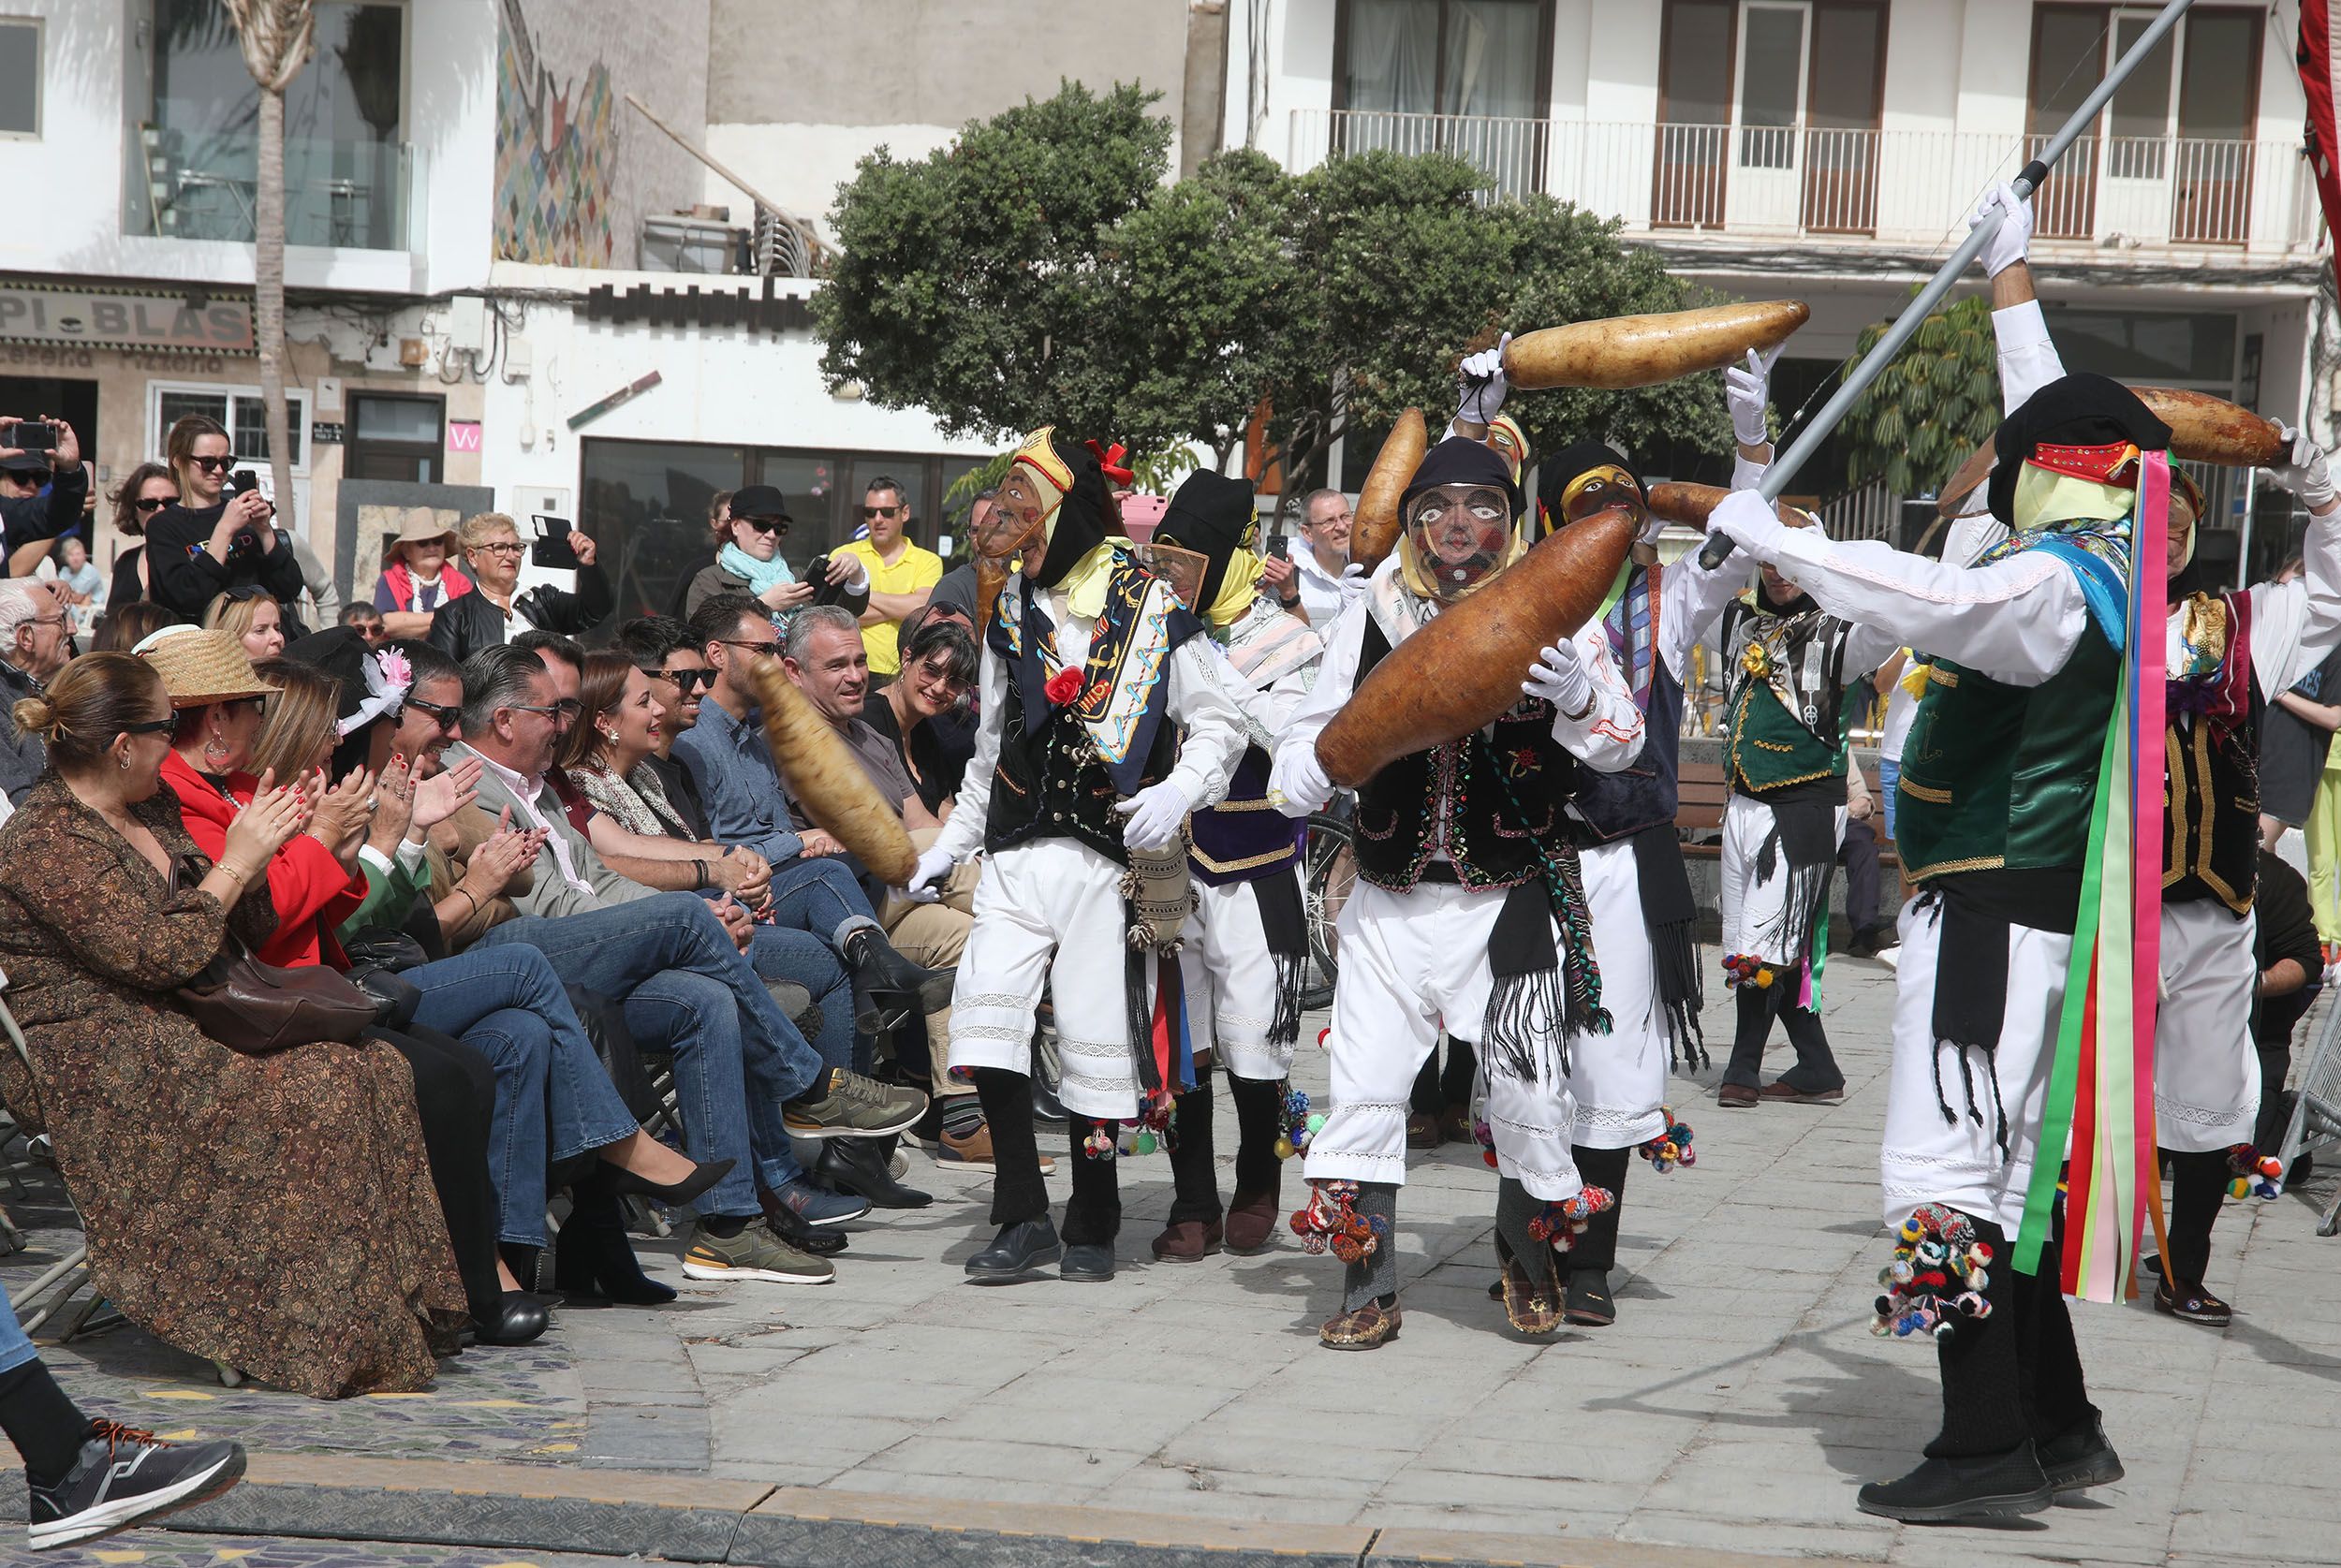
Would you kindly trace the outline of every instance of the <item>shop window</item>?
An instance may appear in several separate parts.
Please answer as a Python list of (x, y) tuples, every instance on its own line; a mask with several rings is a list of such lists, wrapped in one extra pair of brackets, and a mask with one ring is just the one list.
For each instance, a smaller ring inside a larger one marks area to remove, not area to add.
[(0, 18), (0, 138), (37, 138), (40, 134), (42, 99), (43, 36), (41, 20), (35, 18)]
[[(184, 416), (198, 415), (213, 419), (229, 432), (237, 462), (261, 467), (272, 462), (267, 440), (264, 402), (258, 388), (225, 388), (214, 386), (177, 386), (159, 384), (151, 387), (155, 411), (150, 449), (160, 462), (169, 428)], [(296, 474), (308, 472), (306, 449), (308, 396), (304, 391), (287, 389), (289, 465)]]
[(346, 478), (436, 483), (441, 480), (444, 446), (444, 402), (441, 398), (353, 394), (342, 471)]

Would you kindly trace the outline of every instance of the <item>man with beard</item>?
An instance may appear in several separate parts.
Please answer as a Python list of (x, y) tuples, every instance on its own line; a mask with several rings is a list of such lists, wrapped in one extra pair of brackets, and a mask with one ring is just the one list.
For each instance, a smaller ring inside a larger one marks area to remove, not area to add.
[[(1281, 1212), (1279, 1141), (1287, 1136), (1285, 1082), (1300, 1031), (1300, 983), (1307, 935), (1300, 881), (1301, 836), (1268, 799), (1269, 755), (1324, 650), (1318, 633), (1262, 595), (1253, 486), (1247, 482), (1200, 470), (1184, 481), (1152, 535), (1148, 563), (1193, 609), (1226, 653), (1227, 682), (1242, 711), (1248, 742), (1224, 803), (1194, 812), (1190, 823), (1197, 909), (1185, 926), (1184, 963), (1188, 1022), (1197, 1041), (1197, 1087), (1177, 1097), (1177, 1138), (1169, 1150), (1176, 1193), (1166, 1228), (1152, 1244), (1157, 1260), (1191, 1263), (1221, 1249), (1245, 1254), (1266, 1247)], [(1215, 1048), (1227, 1067), (1239, 1129), (1233, 1203), (1222, 1217), (1214, 1156), (1209, 1052)]]
[[(1240, 713), (1218, 680), (1200, 623), (1108, 533), (1116, 517), (1097, 453), (1042, 428), (1016, 451), (977, 551), (995, 561), (1022, 552), (1023, 571), (999, 592), (985, 637), (978, 747), (947, 825), (920, 859), (907, 892), (936, 891), (954, 865), (980, 847), (987, 852), (952, 1004), (950, 1069), (973, 1075), (993, 1137), (996, 1238), (964, 1266), (978, 1282), (1009, 1283), (1061, 1257), (1063, 1278), (1093, 1282), (1112, 1279), (1121, 1208), (1112, 1161), (1121, 1123), (1167, 1123), (1173, 1097), (1192, 1086), (1172, 962), (1185, 891), (1162, 885), (1167, 872), (1185, 873), (1180, 831), (1190, 811), (1221, 799), (1244, 742)], [(1036, 1011), (1045, 985), (1053, 997), (1071, 1141), (1073, 1189), (1061, 1242), (1041, 1180), (1029, 1081)]]
[[(1555, 1253), (1609, 1197), (1583, 1185), (1569, 1155), (1574, 1109), (1567, 1083), (1570, 1048), (1607, 1025), (1574, 852), (1558, 820), (1576, 759), (1598, 770), (1621, 768), (1642, 749), (1644, 722), (1609, 659), (1597, 622), (1543, 652), (1526, 674), (1523, 700), (1479, 732), (1389, 763), (1359, 789), (1356, 817), (1360, 886), (1340, 915), (1341, 966), (1328, 1043), (1332, 1052), (1331, 1110), (1305, 1150), (1311, 1202), (1293, 1225), (1314, 1248), (1329, 1245), (1348, 1265), (1341, 1312), (1320, 1327), (1320, 1341), (1332, 1349), (1375, 1349), (1400, 1330), (1394, 1227), (1396, 1192), (1404, 1180), (1407, 1090), (1443, 1027), (1478, 1047), (1500, 1180), (1496, 1224), (1508, 1316), (1523, 1332), (1549, 1333), (1560, 1325)], [(1447, 607), (1480, 590), (1528, 549), (1521, 498), (1503, 458), (1478, 440), (1451, 435), (1427, 453), (1402, 494), (1400, 543), (1331, 629), (1319, 677), (1279, 739), (1271, 782), (1282, 811), (1296, 817), (1321, 806), (1333, 788), (1315, 751), (1319, 733), (1382, 658)], [(1465, 370), (1493, 376), (1493, 354)]]

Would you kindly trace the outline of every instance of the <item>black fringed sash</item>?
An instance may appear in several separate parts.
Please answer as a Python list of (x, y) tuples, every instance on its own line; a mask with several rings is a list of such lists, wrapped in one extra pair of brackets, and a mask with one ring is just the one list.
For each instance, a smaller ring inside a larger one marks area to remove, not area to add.
[(1265, 945), (1273, 962), (1275, 990), (1274, 1007), (1267, 1041), (1277, 1048), (1296, 1046), (1300, 1034), (1302, 977), (1307, 956), (1305, 912), (1296, 870), (1288, 868), (1250, 883), (1260, 918)]
[[(1491, 939), (1490, 962), (1494, 978), (1481, 1033), (1491, 1065), (1509, 1068), (1525, 1081), (1534, 1081), (1538, 1036), (1553, 1038), (1562, 1073), (1568, 1071), (1568, 1035), (1575, 1033), (1610, 1033), (1613, 1023), (1601, 1004), (1601, 983), (1591, 937), (1589, 916), (1577, 848), (1564, 837), (1550, 843), (1530, 831), (1539, 868), (1539, 878), (1509, 888)], [(1489, 765), (1486, 773), (1500, 785), (1515, 818), (1525, 831), (1530, 817), (1483, 735), (1478, 740)]]
[(2004, 1162), (2011, 1155), (2009, 1124), (1996, 1080), (1996, 1048), (2004, 1027), (2008, 983), (2009, 920), (1974, 900), (1944, 897), (1935, 889), (1921, 893), (1918, 907), (1938, 906), (1940, 926), (1931, 1026), (1934, 1036), (1932, 1061), (1938, 1106), (1947, 1124), (1955, 1124), (1959, 1117), (1948, 1099), (1943, 1084), (1942, 1053), (1947, 1047), (1956, 1057), (1970, 1119), (1978, 1126), (1983, 1125), (1968, 1052), (1980, 1050), (1994, 1110), (1993, 1136)]
[(1775, 826), (1759, 848), (1755, 868), (1759, 879), (1769, 881), (1784, 862), (1789, 884), (1779, 924), (1773, 931), (1759, 935), (1760, 948), (1786, 969), (1811, 960), (1815, 928), (1827, 906), (1836, 851), (1835, 806), (1818, 801), (1791, 801), (1770, 806)]
[(1697, 948), (1697, 908), (1676, 829), (1668, 822), (1644, 829), (1629, 838), (1635, 862), (1639, 900), (1652, 947), (1654, 987), (1664, 1014), (1673, 1069), (1684, 1072), (1710, 1065), (1698, 1018), (1704, 1001)]

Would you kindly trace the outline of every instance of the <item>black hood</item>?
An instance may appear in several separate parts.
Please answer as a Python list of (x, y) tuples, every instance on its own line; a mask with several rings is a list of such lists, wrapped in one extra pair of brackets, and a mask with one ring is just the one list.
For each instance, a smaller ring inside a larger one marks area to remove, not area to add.
[(1563, 500), (1568, 487), (1587, 473), (1603, 466), (1616, 467), (1627, 474), (1647, 506), (1647, 485), (1635, 463), (1627, 457), (1604, 442), (1583, 439), (1546, 458), (1539, 466), (1539, 536), (1562, 527)]
[(1200, 469), (1184, 479), (1152, 535), (1156, 541), (1199, 552), (1208, 558), (1195, 609), (1199, 615), (1216, 601), (1228, 566), (1237, 550), (1246, 548), (1245, 540), (1256, 520), (1254, 487), (1247, 481)]
[(1081, 560), (1117, 529), (1118, 515), (1105, 483), (1096, 452), (1061, 435), (1052, 435), (1053, 452), (1073, 476), (1073, 482), (1059, 505), (1038, 573), (1032, 579), (1038, 587), (1051, 588), (1061, 582)]
[(2012, 528), (2015, 490), (2023, 464), (2041, 445), (2104, 446), (2126, 441), (2147, 452), (2168, 448), (2172, 432), (2128, 388), (2102, 374), (2084, 373), (2065, 375), (2042, 388), (1999, 424), (1995, 436), (1995, 465), (1987, 491), (1990, 513)]
[(1481, 442), (1460, 436), (1449, 436), (1430, 448), (1410, 479), (1400, 500), (1400, 515), (1403, 520), (1413, 500), (1425, 491), (1449, 484), (1473, 484), (1500, 489), (1508, 498), (1516, 524), (1524, 506), (1522, 494), (1503, 459)]

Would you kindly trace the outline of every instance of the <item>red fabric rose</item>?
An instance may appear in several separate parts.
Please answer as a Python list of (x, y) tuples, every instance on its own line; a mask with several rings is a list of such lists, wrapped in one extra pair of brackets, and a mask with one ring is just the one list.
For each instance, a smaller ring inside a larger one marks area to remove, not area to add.
[(1081, 671), (1068, 667), (1060, 670), (1047, 681), (1044, 689), (1047, 698), (1053, 705), (1063, 706), (1072, 701), (1082, 689), (1082, 676)]

